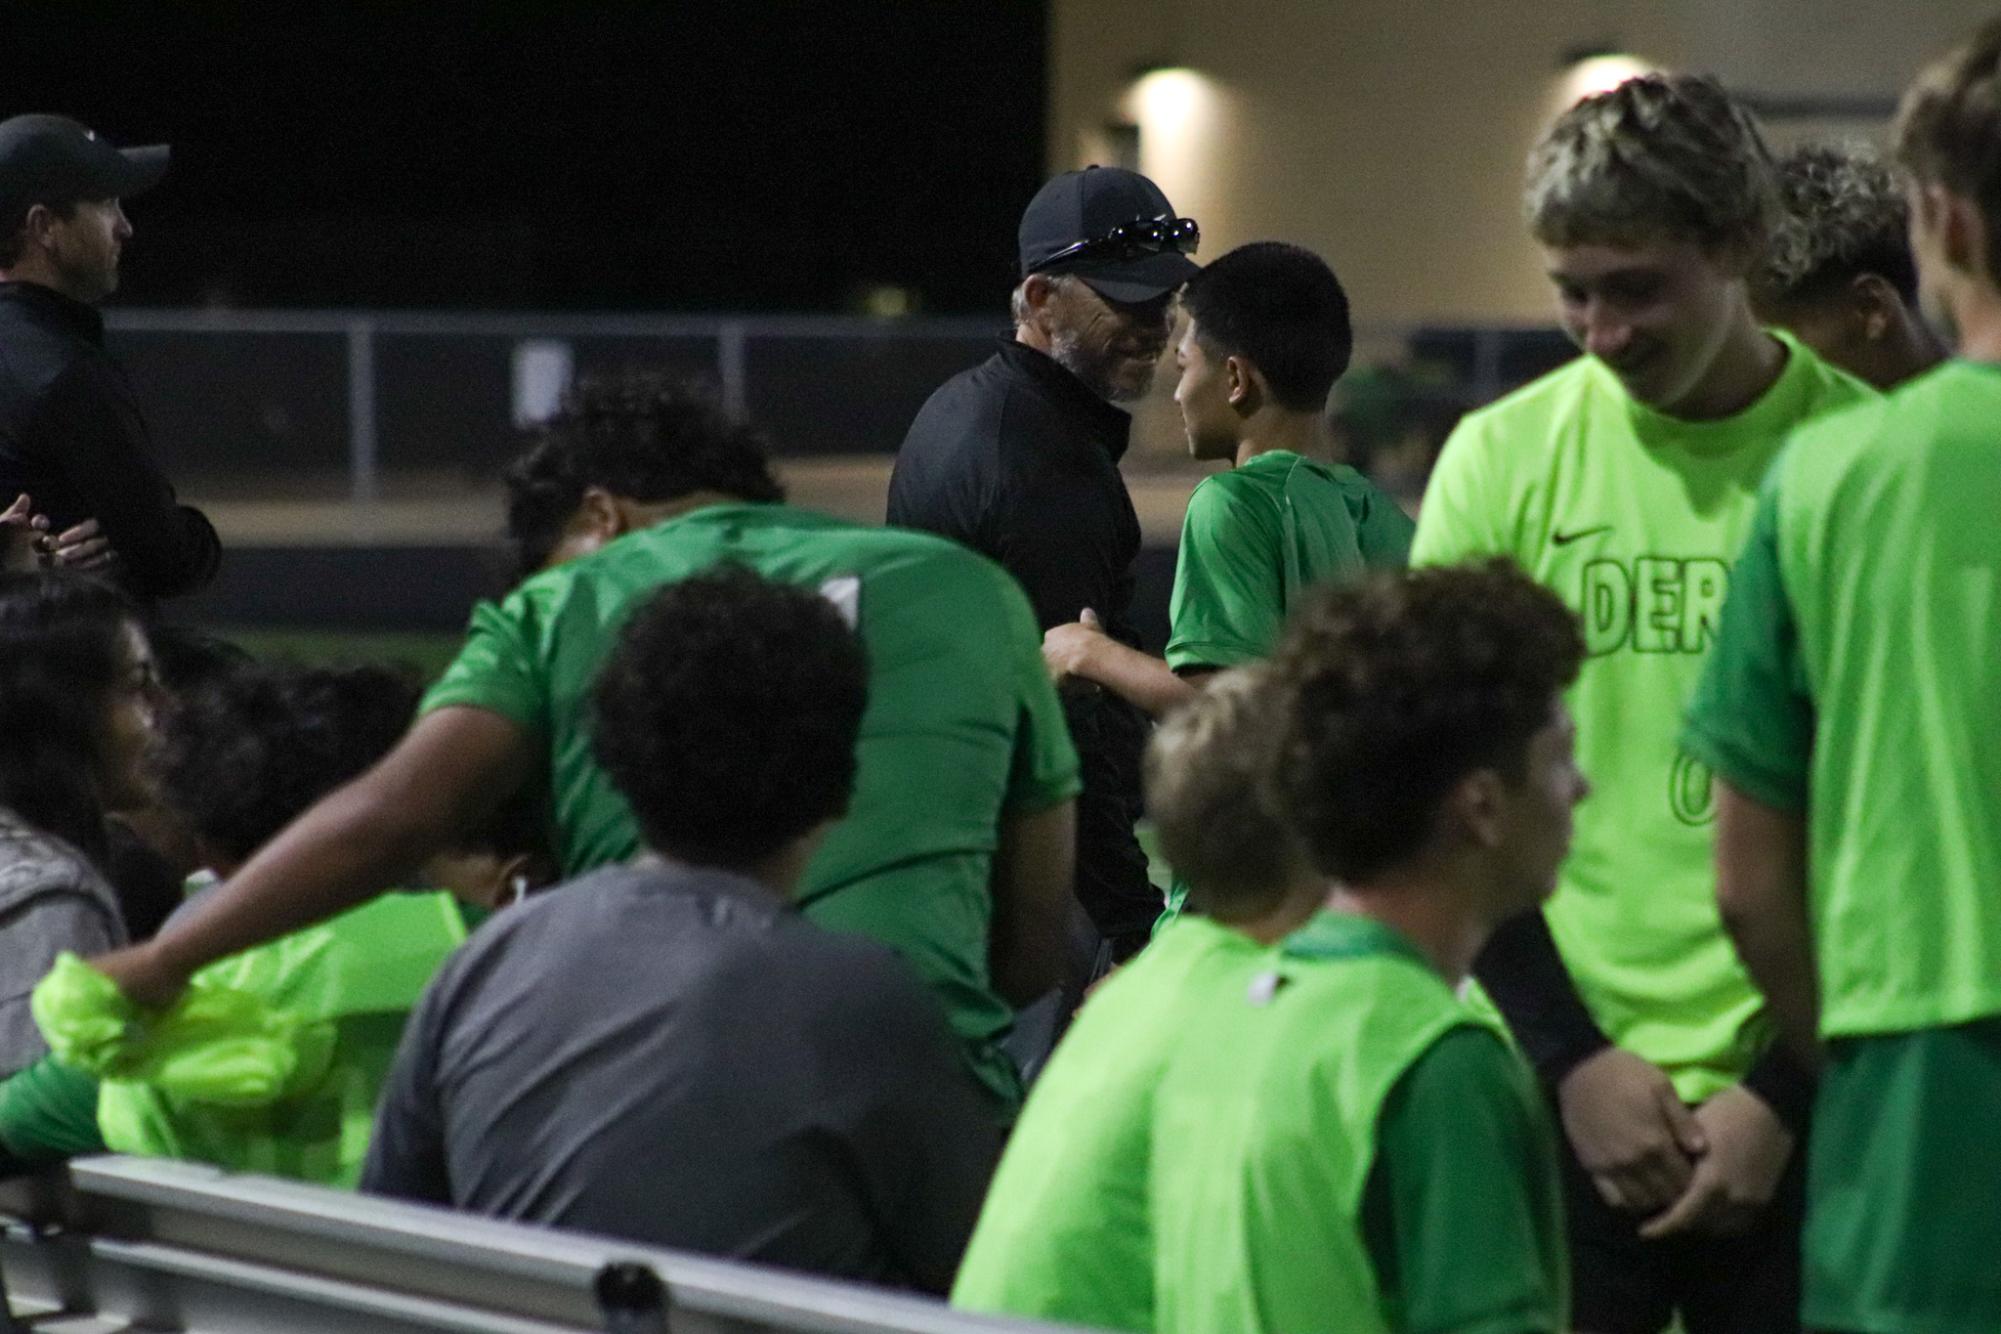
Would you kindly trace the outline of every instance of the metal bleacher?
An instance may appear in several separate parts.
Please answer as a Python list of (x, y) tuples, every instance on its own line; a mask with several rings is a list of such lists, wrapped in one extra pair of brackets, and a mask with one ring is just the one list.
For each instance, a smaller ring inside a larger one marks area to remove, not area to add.
[(124, 1331), (187, 1331), (191, 1334), (378, 1332), (385, 1334), (555, 1334), (566, 1331), (611, 1331), (615, 1334), (1036, 1334), (1066, 1327), (964, 1314), (922, 1298), (581, 1235), (488, 1220), (176, 1161), (102, 1156), (78, 1159), (61, 1172), (0, 1182), (0, 1271), (5, 1285), (0, 1334), (120, 1334)]

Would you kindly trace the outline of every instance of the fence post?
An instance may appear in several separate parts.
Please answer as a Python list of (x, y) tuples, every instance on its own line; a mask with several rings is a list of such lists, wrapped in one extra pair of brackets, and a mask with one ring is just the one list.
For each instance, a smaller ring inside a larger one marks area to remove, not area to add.
[(747, 331), (743, 320), (727, 320), (720, 325), (717, 332), (718, 346), (718, 371), (723, 408), (733, 420), (742, 421), (748, 416), (746, 381)]
[(374, 323), (365, 317), (349, 320), (347, 327), (350, 500), (357, 503), (366, 503), (377, 498), (379, 469), (374, 356)]
[(1505, 334), (1500, 330), (1489, 327), (1476, 327), (1474, 331), (1472, 375), (1472, 403), (1476, 406), (1488, 403), (1499, 397), (1501, 392), (1502, 353)]

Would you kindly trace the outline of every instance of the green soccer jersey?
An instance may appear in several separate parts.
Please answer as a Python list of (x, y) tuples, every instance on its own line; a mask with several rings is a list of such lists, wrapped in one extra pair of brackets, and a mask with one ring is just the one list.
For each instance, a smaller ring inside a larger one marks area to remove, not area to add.
[(1392, 500), (1351, 468), (1323, 463), (1289, 451), (1273, 450), (1204, 480), (1192, 493), (1183, 526), (1170, 605), (1171, 632), (1165, 658), (1172, 669), (1230, 667), (1267, 656), (1301, 593), (1319, 582), (1352, 576), (1367, 568), (1402, 567), (1408, 556), (1414, 524)]
[(1553, 1138), (1530, 1074), (1501, 1037), (1457, 1003), (1445, 982), (1399, 934), (1368, 918), (1323, 912), (1293, 936), (1223, 1002), (1185, 1016), (1185, 1030), (1155, 1094), (1150, 1195), (1158, 1330), (1366, 1334), (1378, 1331), (1554, 1331), (1565, 1327), (1567, 1285)]
[[(1170, 637), (1165, 657), (1172, 669), (1227, 668), (1267, 657), (1301, 595), (1317, 583), (1351, 577), (1373, 568), (1402, 568), (1408, 558), (1414, 525), (1396, 502), (1353, 469), (1309, 459), (1290, 451), (1272, 450), (1204, 480), (1191, 495), (1181, 537), (1170, 604)], [(1188, 885), (1176, 874), (1167, 892), (1163, 923), (1180, 915)]]
[(591, 752), (588, 695), (629, 611), (657, 587), (725, 563), (744, 565), (769, 578), (818, 588), (852, 614), (870, 661), (869, 701), (861, 727), (856, 785), (847, 817), (828, 834), (804, 876), (798, 898), (807, 915), (825, 926), (869, 934), (902, 952), (940, 997), (977, 1073), (1010, 1106), (1020, 1099), (1019, 1075), (997, 1044), (1013, 1016), (989, 978), (990, 876), (1000, 821), (1011, 812), (1046, 808), (1077, 794), (1078, 761), (1040, 655), (1040, 634), (1026, 598), (1000, 568), (949, 541), (898, 529), (863, 526), (778, 505), (730, 504), (706, 507), (621, 538), (594, 554), (536, 575), (500, 603), (476, 607), (466, 647), (424, 701), (425, 710), (467, 705), (503, 715), (530, 732), (545, 751), (558, 848), (566, 876), (629, 859), (641, 845), (632, 814)]
[(1449, 439), (1425, 497), (1412, 561), (1435, 564), (1506, 555), (1563, 598), (1583, 619), (1589, 656), (1566, 701), (1577, 726), (1577, 756), (1594, 792), (1576, 813), (1574, 842), (1545, 915), (1577, 990), (1607, 1037), (1667, 1071), (1682, 1098), (1696, 1102), (1741, 1079), (1770, 1036), (1760, 1001), (1721, 927), (1714, 895), (1712, 791), (1709, 770), (1679, 746), (1680, 717), (1714, 638), (1733, 562), (1748, 535), (1758, 485), (1790, 428), (1806, 420), (1873, 396), (1867, 388), (1780, 332), (1787, 356), (1782, 373), (1760, 398), (1734, 417), (1697, 423), (1666, 417), (1634, 401), (1601, 362), (1583, 357), (1465, 419)]
[(1809, 815), (1810, 897), (1824, 1036), (1890, 1034), (2001, 1015), (2001, 527), (2001, 367), (1953, 361), (1878, 401), (1802, 427), (1772, 470), (1725, 609), (1720, 641), (1690, 709), (1685, 744), (1731, 783), (1760, 800)]
[(1039, 1078), (1010, 1139), (953, 1288), (952, 1301), (962, 1308), (1121, 1330), (1146, 1331), (1154, 1328), (1153, 1258), (1147, 1200), (1152, 1099), (1163, 1068), (1196, 1012), (1238, 1000), (1268, 951), (1240, 932), (1193, 916), (1168, 927), (1086, 1003)]

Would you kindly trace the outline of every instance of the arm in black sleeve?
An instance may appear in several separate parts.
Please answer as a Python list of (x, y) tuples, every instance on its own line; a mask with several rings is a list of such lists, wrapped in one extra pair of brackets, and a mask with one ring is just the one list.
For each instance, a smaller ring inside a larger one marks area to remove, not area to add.
[(1524, 1055), (1546, 1085), (1554, 1088), (1575, 1066), (1611, 1044), (1585, 1007), (1555, 945), (1543, 914), (1535, 909), (1506, 922), (1494, 932), (1473, 965), (1476, 977), (1503, 1015)]
[(1803, 1136), (1817, 1084), (1814, 1074), (1794, 1056), (1787, 1042), (1773, 1041), (1743, 1079), (1743, 1086), (1766, 1103), (1795, 1137)]
[(122, 562), (121, 581), (133, 592), (152, 598), (189, 592), (209, 582), (219, 565), (220, 543), (213, 526), (199, 510), (178, 504), (172, 487), (150, 457), (145, 426), (127, 384), (110, 364), (89, 357), (76, 362), (55, 381), (41, 407), (34, 429), (51, 459), (64, 471), (73, 495), (87, 497), (91, 512)]

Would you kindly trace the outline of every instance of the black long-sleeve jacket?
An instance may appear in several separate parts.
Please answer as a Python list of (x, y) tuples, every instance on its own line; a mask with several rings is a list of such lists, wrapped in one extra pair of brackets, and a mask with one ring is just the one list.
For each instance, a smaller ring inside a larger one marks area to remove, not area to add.
[(0, 509), (24, 491), (57, 532), (94, 517), (120, 558), (114, 575), (130, 592), (149, 599), (189, 592), (209, 582), (218, 567), (221, 546), (213, 526), (200, 511), (182, 504), (152, 457), (145, 425), (126, 377), (103, 349), (103, 320), (93, 308), (37, 283), (0, 283)]

